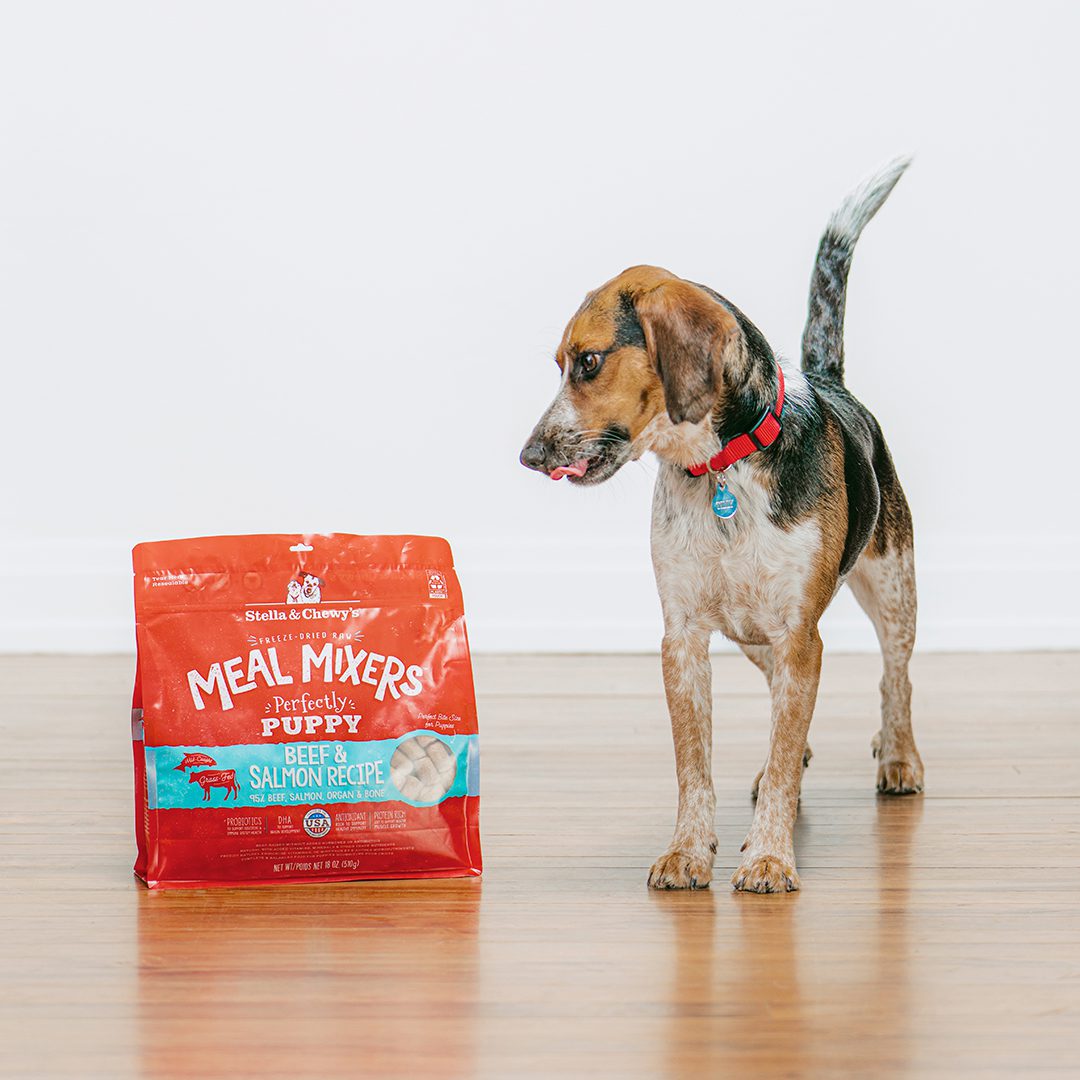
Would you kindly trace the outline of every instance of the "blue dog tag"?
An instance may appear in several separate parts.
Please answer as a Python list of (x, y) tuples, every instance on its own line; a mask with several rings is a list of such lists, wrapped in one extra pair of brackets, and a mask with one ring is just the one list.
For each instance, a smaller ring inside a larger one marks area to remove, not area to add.
[(728, 519), (734, 516), (738, 508), (737, 499), (721, 480), (717, 485), (716, 491), (712, 500), (712, 510), (719, 519)]

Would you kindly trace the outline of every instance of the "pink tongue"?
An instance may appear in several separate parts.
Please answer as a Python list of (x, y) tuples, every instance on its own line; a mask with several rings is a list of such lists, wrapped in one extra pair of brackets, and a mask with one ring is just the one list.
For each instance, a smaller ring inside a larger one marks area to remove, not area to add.
[(551, 479), (558, 480), (565, 476), (572, 475), (580, 478), (585, 475), (589, 463), (587, 458), (581, 458), (567, 466), (555, 468), (550, 474)]

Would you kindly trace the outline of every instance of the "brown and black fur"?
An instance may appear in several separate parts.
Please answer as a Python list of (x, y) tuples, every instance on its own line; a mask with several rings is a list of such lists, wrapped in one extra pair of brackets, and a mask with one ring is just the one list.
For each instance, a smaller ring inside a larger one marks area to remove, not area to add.
[(758, 802), (741, 864), (732, 876), (734, 888), (762, 892), (798, 889), (792, 838), (802, 772), (810, 756), (806, 738), (816, 696), (822, 654), (817, 622), (840, 586), (847, 582), (875, 625), (884, 657), (881, 728), (874, 740), (879, 791), (900, 794), (922, 790), (922, 767), (911, 730), (908, 667), (916, 627), (911, 515), (878, 423), (843, 383), (843, 321), (847, 279), (854, 243), (907, 165), (898, 161), (853, 193), (830, 220), (815, 262), (801, 371), (785, 369), (787, 391), (778, 440), (732, 466), (724, 479), (741, 503), (735, 518), (718, 520), (709, 509), (715, 478), (691, 476), (686, 467), (710, 459), (726, 441), (751, 428), (778, 397), (778, 361), (761, 333), (741, 311), (715, 291), (654, 267), (633, 267), (588, 295), (568, 326), (556, 354), (563, 385), (522, 451), (523, 464), (583, 484), (600, 482), (649, 449), (661, 459), (653, 510), (653, 559), (664, 615), (663, 668), (675, 747), (679, 797), (675, 836), (649, 873), (649, 885), (662, 888), (703, 887), (711, 880), (715, 843), (711, 751), (710, 635), (717, 629), (739, 645), (768, 679), (774, 706), (768, 759), (753, 787)]

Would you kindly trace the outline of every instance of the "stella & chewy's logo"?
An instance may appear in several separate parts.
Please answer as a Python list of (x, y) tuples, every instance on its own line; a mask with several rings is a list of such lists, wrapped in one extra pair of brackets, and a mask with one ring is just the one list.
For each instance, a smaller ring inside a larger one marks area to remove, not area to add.
[(304, 815), (303, 826), (307, 834), (314, 838), (321, 838), (326, 836), (330, 831), (332, 824), (332, 818), (326, 810), (317, 807), (311, 809)]
[(438, 571), (428, 571), (428, 578), (429, 598), (433, 599), (437, 598), (444, 599), (448, 598), (446, 578), (444, 574)]
[(324, 583), (318, 576), (300, 569), (288, 585), (286, 604), (316, 604), (321, 602), (321, 589)]

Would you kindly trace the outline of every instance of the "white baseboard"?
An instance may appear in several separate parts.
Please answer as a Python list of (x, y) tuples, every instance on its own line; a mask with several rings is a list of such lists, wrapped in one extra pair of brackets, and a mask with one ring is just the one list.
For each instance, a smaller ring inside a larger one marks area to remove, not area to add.
[[(584, 553), (572, 537), (563, 543), (473, 537), (452, 541), (464, 590), (472, 649), (478, 652), (655, 652), (662, 632), (659, 606), (653, 584), (646, 536)], [(922, 538), (917, 553), (920, 610), (918, 648), (928, 651), (1080, 649), (1080, 537), (956, 537)], [(6, 600), (0, 612), (0, 652), (122, 652), (134, 649), (129, 545), (122, 541), (101, 541), (0, 542), (0, 589)], [(822, 632), (828, 649), (849, 652), (873, 651), (878, 647), (869, 623), (845, 589), (823, 620)], [(717, 637), (717, 651), (730, 647)]]

